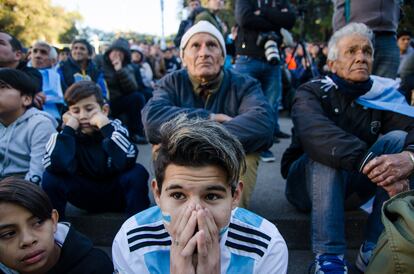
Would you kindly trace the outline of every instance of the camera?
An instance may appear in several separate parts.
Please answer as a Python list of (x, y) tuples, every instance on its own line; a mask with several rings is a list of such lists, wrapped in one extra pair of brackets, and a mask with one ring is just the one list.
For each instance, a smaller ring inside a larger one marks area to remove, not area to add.
[(276, 32), (272, 31), (268, 32), (263, 32), (259, 33), (256, 43), (258, 47), (264, 47), (266, 60), (271, 64), (275, 65), (280, 63), (280, 55), (278, 47), (278, 42), (280, 42), (281, 38)]

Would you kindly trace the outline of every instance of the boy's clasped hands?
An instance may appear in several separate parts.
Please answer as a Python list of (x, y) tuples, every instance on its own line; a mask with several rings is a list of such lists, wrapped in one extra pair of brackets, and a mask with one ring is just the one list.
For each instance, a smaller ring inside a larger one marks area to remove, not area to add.
[(219, 231), (211, 213), (207, 208), (203, 208), (199, 205), (192, 204), (184, 208), (177, 218), (172, 219), (171, 223), (165, 225), (171, 236), (172, 240), (170, 258), (170, 267), (171, 273), (220, 273), (220, 254)]

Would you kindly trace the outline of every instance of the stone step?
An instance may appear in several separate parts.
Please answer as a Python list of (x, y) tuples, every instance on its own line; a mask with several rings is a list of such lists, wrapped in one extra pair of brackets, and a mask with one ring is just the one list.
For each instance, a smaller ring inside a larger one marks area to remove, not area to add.
[[(288, 269), (287, 274), (303, 274), (308, 273), (309, 268), (313, 261), (315, 255), (311, 251), (307, 250), (301, 250), (289, 249), (289, 256)], [(349, 274), (360, 274), (360, 272), (355, 269), (354, 263), (356, 259), (358, 253), (358, 249), (349, 249), (346, 253), (345, 258), (348, 262), (348, 266)], [(101, 249), (107, 253), (110, 258), (112, 256), (111, 252), (111, 248), (106, 246), (97, 246)]]
[[(68, 220), (77, 229), (89, 237), (96, 245), (105, 246), (111, 246), (113, 240), (117, 232), (128, 216), (117, 213), (91, 214), (69, 205), (66, 213)], [(273, 219), (269, 218), (277, 227), (287, 243), (289, 249), (305, 250), (310, 249), (310, 224), (308, 215), (296, 212), (295, 214), (290, 214), (283, 216), (279, 216)], [(363, 212), (347, 212), (346, 217), (346, 235), (348, 243), (348, 247), (357, 249), (362, 241), (362, 235), (364, 223), (366, 218)]]

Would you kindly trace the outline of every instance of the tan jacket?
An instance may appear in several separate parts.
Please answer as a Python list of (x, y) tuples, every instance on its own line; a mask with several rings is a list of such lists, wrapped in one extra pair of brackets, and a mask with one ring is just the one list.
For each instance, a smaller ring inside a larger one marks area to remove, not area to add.
[(370, 274), (384, 273), (401, 274), (410, 274), (414, 273), (414, 189), (397, 195), (384, 203), (382, 210), (382, 221), (385, 228), (379, 239), (375, 250), (365, 273)]

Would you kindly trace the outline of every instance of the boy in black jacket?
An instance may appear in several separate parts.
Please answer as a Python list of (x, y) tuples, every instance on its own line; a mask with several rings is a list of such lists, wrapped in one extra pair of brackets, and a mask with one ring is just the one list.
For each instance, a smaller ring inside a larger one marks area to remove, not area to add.
[(42, 186), (51, 199), (53, 205), (63, 219), (67, 201), (82, 209), (92, 212), (117, 211), (124, 211), (130, 215), (143, 210), (149, 206), (148, 191), (147, 183), (149, 175), (143, 166), (135, 163), (138, 152), (136, 147), (129, 141), (128, 132), (118, 120), (111, 121), (108, 119), (109, 107), (103, 100), (100, 88), (94, 83), (90, 81), (81, 81), (68, 88), (65, 93), (65, 100), (70, 110), (63, 115), (64, 127), (62, 131), (51, 136), (46, 148), (46, 153), (44, 159), (45, 170)]

